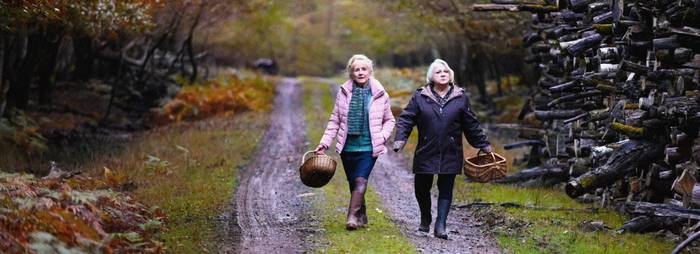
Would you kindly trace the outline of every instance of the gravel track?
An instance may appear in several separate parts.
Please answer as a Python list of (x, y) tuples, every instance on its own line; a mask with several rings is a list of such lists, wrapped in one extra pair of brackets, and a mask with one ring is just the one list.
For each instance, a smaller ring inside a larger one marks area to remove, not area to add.
[[(401, 154), (391, 152), (379, 157), (370, 181), (373, 189), (377, 191), (394, 223), (398, 225), (404, 235), (412, 241), (421, 253), (501, 253), (500, 249), (493, 239), (487, 237), (468, 211), (464, 209), (451, 209), (448, 217), (447, 226), (449, 239), (445, 240), (433, 237), (432, 226), (429, 234), (419, 233), (417, 229), (420, 222), (420, 215), (417, 202), (414, 195), (413, 176), (407, 159)], [(437, 197), (437, 186), (433, 186), (432, 192), (432, 201), (433, 227), (435, 221)], [(458, 176), (456, 181), (461, 181), (462, 177)]]
[(235, 216), (238, 228), (230, 224), (229, 240), (240, 239), (240, 243), (223, 247), (221, 253), (299, 253), (312, 251), (313, 246), (305, 243), (304, 238), (309, 231), (314, 231), (315, 222), (307, 215), (312, 203), (303, 194), (311, 192), (311, 189), (303, 185), (298, 177), (299, 156), (304, 152), (305, 126), (301, 103), (301, 85), (294, 79), (282, 79), (278, 84), (270, 126), (264, 135), (255, 156), (247, 166), (241, 170), (235, 200)]
[[(312, 252), (315, 246), (315, 242), (305, 241), (308, 235), (321, 231), (319, 224), (310, 214), (312, 202), (308, 198), (323, 198), (309, 195), (313, 190), (303, 185), (298, 178), (299, 156), (305, 151), (305, 129), (304, 114), (301, 106), (302, 90), (297, 80), (288, 78), (280, 81), (277, 86), (277, 94), (271, 117), (271, 124), (262, 139), (255, 157), (240, 172), (236, 196), (228, 212), (222, 216), (223, 233), (225, 242), (220, 251), (222, 253), (297, 253)], [(416, 230), (420, 219), (418, 208), (413, 192), (413, 177), (407, 159), (401, 154), (391, 152), (380, 157), (370, 178), (371, 189), (375, 190), (381, 198), (384, 206), (392, 220), (422, 253), (501, 253), (500, 249), (495, 242), (483, 233), (466, 209), (452, 209), (448, 218), (449, 241), (432, 237), (432, 231), (428, 234), (420, 233)], [(433, 215), (435, 215), (437, 190), (433, 187)], [(338, 85), (333, 85), (331, 92), (337, 91)]]

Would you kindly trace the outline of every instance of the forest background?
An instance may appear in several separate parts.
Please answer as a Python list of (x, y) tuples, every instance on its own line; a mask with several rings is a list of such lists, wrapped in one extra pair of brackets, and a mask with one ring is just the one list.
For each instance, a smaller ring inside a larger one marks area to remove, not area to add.
[[(259, 136), (266, 124), (247, 112), (270, 110), (275, 78), (250, 70), (265, 64), (264, 58), (272, 60), (277, 67), (266, 71), (284, 76), (340, 76), (350, 55), (361, 53), (373, 59), (378, 70), (397, 98), (422, 85), (425, 66), (437, 57), (446, 60), (456, 72), (457, 83), (474, 93), (471, 98), (490, 113), (498, 110), (493, 97), (502, 96), (511, 82), (510, 75), (523, 85), (534, 79), (524, 63), (521, 35), (527, 21), (525, 14), (473, 13), (469, 5), (480, 1), (441, 0), (435, 1), (304, 0), (300, 1), (266, 0), (167, 0), (43, 0), (27, 1), (0, 1), (0, 170), (5, 171), (0, 179), (4, 204), (0, 249), (10, 252), (28, 250), (55, 252), (62, 248), (86, 251), (121, 251), (138, 249), (145, 252), (161, 252), (165, 248), (194, 252), (211, 249), (212, 218), (226, 203), (234, 185), (235, 171), (250, 155), (257, 140), (245, 139)], [(219, 115), (229, 116), (242, 114), (237, 123), (198, 122), (191, 133), (187, 124), (172, 124)], [(223, 134), (232, 132), (234, 146), (227, 142), (211, 152), (212, 143), (202, 144)], [(202, 166), (213, 171), (205, 173), (191, 173)], [(487, 91), (487, 79), (495, 84), (495, 91)], [(169, 227), (164, 236), (159, 236), (164, 227)]]

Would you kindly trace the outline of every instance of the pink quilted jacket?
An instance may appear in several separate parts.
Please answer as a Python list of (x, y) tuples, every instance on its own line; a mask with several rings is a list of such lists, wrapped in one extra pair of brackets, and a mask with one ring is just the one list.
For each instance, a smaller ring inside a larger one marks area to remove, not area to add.
[[(390, 107), (390, 99), (388, 94), (378, 80), (371, 77), (369, 83), (372, 96), (369, 114), (369, 123), (371, 140), (373, 148), (373, 156), (375, 157), (388, 151), (385, 145), (392, 132), (395, 125), (395, 120)], [(340, 153), (343, 149), (347, 136), (347, 121), (350, 101), (352, 94), (353, 81), (347, 80), (340, 88), (336, 98), (335, 104), (325, 131), (320, 143), (327, 148), (330, 147), (333, 138), (337, 136), (336, 152)]]

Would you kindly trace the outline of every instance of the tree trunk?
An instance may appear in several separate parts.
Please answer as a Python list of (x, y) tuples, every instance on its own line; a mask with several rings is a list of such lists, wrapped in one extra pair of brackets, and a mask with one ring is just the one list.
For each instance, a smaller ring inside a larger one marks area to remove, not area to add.
[(192, 68), (192, 73), (190, 77), (190, 82), (194, 82), (196, 80), (198, 73), (198, 69), (196, 60), (194, 55), (193, 42), (193, 35), (195, 28), (199, 25), (201, 15), (204, 9), (205, 1), (201, 1), (197, 14), (189, 31), (187, 41), (186, 39), (187, 50), (190, 61)]
[(1, 119), (4, 115), (5, 108), (6, 104), (6, 95), (9, 88), (9, 87), (5, 81), (3, 76), (4, 72), (5, 54), (5, 37), (4, 35), (0, 35), (0, 117)]
[(491, 75), (494, 80), (495, 78), (497, 89), (497, 95), (498, 97), (502, 97), (504, 95), (503, 86), (501, 78), (501, 74), (499, 65), (495, 63), (491, 63)]
[(471, 59), (472, 59), (471, 72), (473, 80), (477, 87), (479, 92), (480, 98), (480, 102), (485, 105), (490, 105), (491, 100), (487, 92), (486, 87), (484, 72), (486, 71), (483, 65), (485, 65), (481, 59), (482, 56), (479, 54), (474, 54)]
[(592, 97), (601, 95), (602, 93), (601, 91), (595, 90), (590, 90), (582, 92), (567, 94), (552, 100), (547, 104), (548, 107), (552, 107), (557, 104), (563, 102), (572, 101), (584, 98)]
[[(113, 107), (114, 107), (114, 102), (119, 86), (119, 82), (113, 82), (111, 85), (110, 99), (109, 100), (107, 108), (104, 114), (99, 123), (103, 126), (106, 125), (110, 115)], [(118, 68), (117, 75), (121, 76), (123, 71), (123, 62), (120, 62)]]
[(548, 120), (561, 119), (568, 119), (579, 115), (584, 113), (586, 112), (581, 109), (575, 109), (571, 110), (553, 110), (549, 111), (535, 110), (535, 117), (540, 120), (544, 121)]
[(194, 82), (196, 80), (198, 73), (197, 68), (198, 68), (196, 60), (194, 56), (193, 49), (192, 41), (192, 37), (190, 37), (186, 40), (185, 45), (187, 50), (186, 50), (188, 55), (189, 61), (192, 67), (192, 72), (190, 78), (190, 82)]
[[(55, 81), (55, 76), (54, 78), (56, 63), (57, 59), (56, 59), (62, 36), (54, 33), (57, 31), (49, 31), (50, 35), (45, 37), (45, 47), (42, 48), (44, 60), (39, 64), (38, 71), (39, 76), (38, 83), (38, 102), (42, 105), (50, 105)], [(53, 36), (58, 37), (54, 39)]]
[(638, 216), (624, 223), (618, 230), (622, 232), (641, 233), (654, 232), (663, 229), (668, 229), (681, 226), (685, 220), (678, 218), (669, 218), (650, 216)]
[(617, 149), (613, 153), (604, 165), (569, 182), (565, 187), (565, 191), (570, 197), (574, 198), (600, 187), (608, 186), (627, 174), (630, 170), (634, 170), (637, 167), (644, 166), (644, 164), (658, 159), (663, 155), (664, 144), (648, 141), (634, 140), (630, 140)]
[(26, 48), (32, 50), (27, 50), (27, 54), (21, 64), (16, 79), (10, 85), (8, 93), (9, 103), (13, 108), (26, 109), (28, 105), (30, 92), (30, 87), (36, 67), (41, 57), (39, 54), (39, 50), (33, 50), (40, 48), (42, 39), (39, 33), (34, 33), (29, 36), (27, 45), (25, 44)]
[(516, 183), (523, 182), (537, 178), (541, 178), (551, 180), (559, 179), (559, 182), (564, 181), (568, 178), (568, 172), (560, 168), (535, 167), (533, 168), (524, 169), (518, 172), (499, 179), (492, 181), (498, 183)]
[(75, 56), (75, 69), (73, 79), (80, 81), (84, 81), (88, 79), (92, 76), (93, 72), (93, 67), (94, 53), (92, 47), (92, 41), (90, 37), (81, 35), (74, 36), (73, 44)]
[(661, 204), (642, 202), (627, 202), (625, 205), (625, 210), (631, 214), (652, 216), (661, 217), (673, 217), (689, 219), (700, 220), (700, 209), (691, 209), (683, 208), (678, 206), (667, 204)]

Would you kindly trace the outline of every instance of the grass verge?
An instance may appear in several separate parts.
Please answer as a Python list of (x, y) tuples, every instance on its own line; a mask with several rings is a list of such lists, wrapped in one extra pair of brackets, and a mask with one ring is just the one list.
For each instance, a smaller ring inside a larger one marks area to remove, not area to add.
[[(524, 208), (491, 209), (499, 216), (505, 216), (504, 220), (510, 222), (493, 227), (500, 245), (506, 250), (513, 253), (668, 253), (674, 248), (674, 244), (666, 239), (649, 234), (615, 233), (614, 230), (620, 227), (628, 218), (624, 215), (608, 209), (600, 209), (595, 212), (588, 210), (592, 205), (578, 203), (567, 196), (561, 190), (554, 188), (522, 188), (506, 185), (471, 183), (456, 181), (455, 198), (458, 203), (465, 203), (477, 201), (488, 202), (509, 202), (540, 207), (579, 209), (571, 211), (551, 210), (539, 210)], [(586, 226), (590, 221), (601, 221), (612, 230), (595, 231)]]
[(192, 123), (181, 123), (151, 131), (127, 145), (122, 153), (113, 157), (101, 158), (94, 161), (86, 168), (109, 168), (114, 181), (123, 182), (121, 186), (134, 185), (138, 187), (129, 194), (146, 204), (161, 207), (168, 216), (167, 230), (163, 235), (164, 244), (170, 251), (178, 253), (199, 253), (212, 251), (216, 247), (213, 242), (216, 231), (215, 219), (230, 201), (236, 185), (237, 170), (248, 161), (268, 124), (267, 114), (256, 112), (244, 112), (233, 118), (215, 118)]
[[(338, 163), (338, 168), (331, 182), (318, 191), (325, 196), (325, 204), (315, 204), (315, 208), (320, 216), (325, 233), (320, 247), (316, 252), (331, 253), (416, 253), (415, 247), (405, 238), (383, 210), (378, 195), (369, 187), (366, 195), (369, 223), (368, 227), (354, 231), (345, 231), (345, 224), (347, 205), (349, 199), (348, 186), (342, 165), (342, 163)], [(333, 106), (334, 95), (329, 92), (329, 85), (310, 81), (304, 84), (304, 110), (307, 123), (306, 131), (309, 142), (308, 149), (314, 149), (321, 137)], [(329, 148), (328, 154), (334, 157), (336, 161), (340, 161), (339, 156)]]

